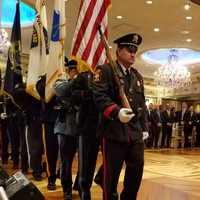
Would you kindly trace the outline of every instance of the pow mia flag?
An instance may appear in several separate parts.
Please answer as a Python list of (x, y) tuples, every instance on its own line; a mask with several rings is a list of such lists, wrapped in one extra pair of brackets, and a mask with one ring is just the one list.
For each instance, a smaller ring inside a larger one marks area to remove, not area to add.
[(22, 83), (21, 63), (21, 33), (20, 16), (19, 1), (17, 1), (16, 6), (16, 10), (13, 27), (12, 26), (11, 41), (11, 45), (8, 52), (8, 57), (6, 71), (5, 76), (4, 91), (10, 95), (12, 95), (15, 86)]

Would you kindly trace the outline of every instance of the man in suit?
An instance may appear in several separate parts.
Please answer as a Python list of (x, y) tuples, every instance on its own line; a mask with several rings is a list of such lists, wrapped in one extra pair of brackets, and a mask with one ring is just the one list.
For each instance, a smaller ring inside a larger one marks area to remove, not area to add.
[(161, 147), (165, 147), (165, 145), (168, 149), (170, 146), (172, 133), (173, 117), (170, 109), (170, 105), (168, 104), (166, 104), (166, 109), (163, 111), (162, 116), (162, 122), (163, 132), (162, 130), (163, 135), (162, 136)]
[[(192, 135), (193, 128), (196, 123), (197, 119), (196, 112), (195, 114), (194, 107), (192, 106), (190, 106), (188, 111), (185, 115), (184, 122), (184, 134), (185, 140), (184, 147), (186, 148), (192, 145), (189, 144), (189, 136), (193, 136)], [(191, 140), (190, 142), (192, 142)]]
[[(187, 137), (187, 129), (185, 124), (186, 118), (188, 111), (188, 107), (186, 102), (182, 102), (181, 106), (181, 110), (179, 111), (177, 111), (176, 116), (176, 122), (178, 122), (179, 129), (180, 133), (178, 134), (182, 135), (182, 131), (184, 133), (184, 137), (188, 138)], [(184, 142), (184, 147), (185, 145), (188, 146), (186, 145), (187, 141), (187, 140), (186, 138), (186, 142), (185, 144)], [(181, 146), (181, 144), (178, 145)]]

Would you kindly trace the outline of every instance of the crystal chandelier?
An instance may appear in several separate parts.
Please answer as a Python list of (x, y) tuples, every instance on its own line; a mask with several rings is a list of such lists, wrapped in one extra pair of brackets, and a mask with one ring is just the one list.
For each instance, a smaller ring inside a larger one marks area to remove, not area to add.
[(6, 57), (6, 56), (8, 52), (7, 52), (10, 45), (10, 43), (8, 37), (8, 33), (4, 30), (6, 29), (1, 28), (0, 31), (0, 56), (2, 57)]
[(191, 84), (190, 73), (187, 68), (187, 67), (181, 64), (178, 59), (178, 54), (177, 56), (178, 51), (175, 49), (171, 49), (168, 58), (168, 60), (167, 64), (160, 66), (157, 71), (154, 72), (155, 80), (155, 81), (158, 86), (174, 88), (177, 88), (189, 86)]

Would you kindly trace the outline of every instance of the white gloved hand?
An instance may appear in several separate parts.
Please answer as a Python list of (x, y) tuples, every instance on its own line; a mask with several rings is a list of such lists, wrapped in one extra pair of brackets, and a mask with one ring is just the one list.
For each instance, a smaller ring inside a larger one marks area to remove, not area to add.
[(149, 133), (146, 131), (144, 131), (143, 134), (143, 140), (145, 140), (149, 137)]
[(0, 116), (1, 119), (3, 119), (7, 118), (7, 114), (5, 113), (1, 113)]
[(118, 116), (119, 120), (123, 123), (128, 123), (135, 115), (132, 110), (133, 109), (127, 108), (121, 108), (118, 114)]

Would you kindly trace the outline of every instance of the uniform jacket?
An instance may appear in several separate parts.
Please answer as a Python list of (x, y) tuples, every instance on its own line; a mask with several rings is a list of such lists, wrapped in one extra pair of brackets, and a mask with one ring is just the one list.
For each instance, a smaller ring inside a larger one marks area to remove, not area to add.
[(70, 136), (76, 136), (77, 134), (77, 119), (76, 121), (77, 110), (72, 103), (71, 98), (71, 93), (72, 95), (71, 89), (71, 85), (72, 81), (68, 81), (63, 79), (64, 80), (60, 80), (56, 81), (55, 86), (54, 84), (54, 89), (57, 96), (57, 106), (58, 115), (55, 124), (54, 129), (54, 133), (58, 134), (62, 134)]
[(78, 132), (80, 135), (84, 135), (96, 137), (96, 130), (98, 125), (99, 119), (99, 114), (94, 103), (93, 94), (93, 90), (92, 85), (93, 77), (92, 73), (88, 71), (89, 72), (83, 72), (79, 74), (77, 78), (73, 80), (72, 87), (72, 101), (75, 105), (79, 107), (78, 116), (77, 121), (78, 119), (78, 124), (77, 129), (78, 127)]
[[(119, 89), (115, 81), (114, 74), (112, 69), (108, 64), (97, 67), (94, 79), (94, 99), (97, 107), (102, 114), (100, 134), (103, 134), (106, 138), (117, 141), (122, 142), (128, 142), (131, 140), (142, 140), (142, 131), (147, 131), (147, 124), (145, 108), (145, 102), (143, 82), (143, 78), (136, 69), (132, 68), (130, 70), (130, 83), (123, 72), (121, 67), (119, 64), (117, 65), (120, 73), (120, 76), (124, 83), (124, 87), (126, 95), (129, 101), (131, 107), (133, 111), (138, 117), (134, 118), (127, 124), (121, 123), (117, 117), (119, 111), (122, 107), (121, 100), (119, 94)], [(138, 108), (142, 109), (138, 114)]]

